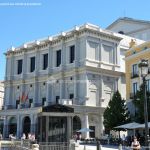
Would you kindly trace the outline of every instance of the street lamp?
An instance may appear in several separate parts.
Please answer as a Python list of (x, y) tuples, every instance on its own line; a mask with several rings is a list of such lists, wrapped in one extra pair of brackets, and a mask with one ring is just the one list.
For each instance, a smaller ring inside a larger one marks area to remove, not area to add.
[(141, 72), (141, 76), (143, 81), (143, 92), (144, 96), (143, 94), (144, 98), (144, 113), (145, 127), (145, 146), (146, 146), (148, 150), (150, 149), (149, 144), (149, 135), (148, 120), (148, 116), (147, 101), (147, 96), (146, 91), (147, 93), (146, 82), (146, 77), (148, 73), (148, 60), (146, 60), (142, 59), (138, 66), (139, 66)]

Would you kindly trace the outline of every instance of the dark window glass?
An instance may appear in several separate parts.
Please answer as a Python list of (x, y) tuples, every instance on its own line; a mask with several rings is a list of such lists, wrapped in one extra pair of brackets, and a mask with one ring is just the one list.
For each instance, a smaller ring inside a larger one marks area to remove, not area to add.
[(30, 72), (33, 72), (35, 69), (35, 57), (31, 57)]
[(56, 53), (56, 67), (60, 66), (61, 62), (61, 50), (58, 50)]
[(21, 102), (18, 100), (16, 100), (16, 109), (18, 108), (18, 104)]
[(56, 104), (60, 103), (59, 102), (60, 97), (58, 96), (56, 96)]
[(138, 88), (137, 83), (133, 83), (133, 93), (135, 97), (136, 94), (138, 89), (136, 88)]
[(31, 107), (31, 103), (33, 103), (33, 99), (29, 99), (29, 107)]
[(70, 46), (70, 63), (73, 63), (75, 58), (75, 46), (73, 45), (74, 46)]
[(46, 100), (45, 96), (43, 99), (42, 97), (42, 104), (44, 107), (44, 104)]
[(74, 94), (70, 94), (69, 98), (72, 99), (74, 98)]
[(133, 77), (134, 75), (138, 75), (138, 65), (136, 64), (135, 63), (132, 67), (132, 73)]
[(22, 73), (22, 68), (23, 60), (18, 60), (18, 66), (17, 73), (20, 74)]
[(48, 66), (48, 54), (44, 54), (43, 57), (43, 70), (46, 70)]

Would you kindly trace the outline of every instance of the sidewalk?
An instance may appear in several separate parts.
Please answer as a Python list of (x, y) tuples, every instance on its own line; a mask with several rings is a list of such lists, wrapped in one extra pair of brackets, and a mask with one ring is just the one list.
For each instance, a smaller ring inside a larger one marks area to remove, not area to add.
[[(80, 146), (76, 147), (76, 150), (97, 150), (96, 147), (97, 146), (91, 145), (78, 145)], [(101, 150), (118, 150), (118, 147), (114, 146), (111, 146), (107, 145), (109, 146), (105, 145), (103, 146), (101, 146)]]

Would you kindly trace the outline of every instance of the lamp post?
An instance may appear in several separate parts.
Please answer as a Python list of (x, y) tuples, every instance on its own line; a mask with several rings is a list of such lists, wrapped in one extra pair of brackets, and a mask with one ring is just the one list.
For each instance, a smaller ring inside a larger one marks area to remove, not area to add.
[(147, 96), (146, 91), (147, 93), (146, 82), (146, 77), (148, 73), (148, 60), (146, 60), (142, 59), (138, 66), (139, 66), (141, 72), (141, 76), (143, 81), (143, 92), (144, 96), (143, 94), (144, 98), (144, 113), (145, 127), (145, 145), (147, 148), (145, 149), (150, 150), (149, 143), (150, 145), (149, 141), (150, 143), (149, 139), (149, 135), (148, 120), (148, 116), (147, 101)]

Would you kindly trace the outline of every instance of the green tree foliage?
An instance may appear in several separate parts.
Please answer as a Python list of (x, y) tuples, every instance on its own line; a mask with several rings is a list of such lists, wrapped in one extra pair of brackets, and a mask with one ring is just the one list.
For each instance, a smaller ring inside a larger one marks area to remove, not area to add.
[(114, 129), (114, 127), (127, 123), (130, 121), (130, 116), (126, 105), (125, 104), (125, 100), (122, 99), (120, 94), (119, 91), (118, 91), (113, 94), (112, 100), (110, 100), (108, 106), (105, 110), (104, 115), (104, 125), (107, 131), (109, 131), (113, 129), (117, 131), (123, 130), (121, 129)]
[[(134, 98), (133, 103), (135, 107), (135, 115), (133, 119), (131, 120), (133, 120), (140, 123), (144, 123), (144, 96), (143, 85), (141, 85), (140, 88), (139, 92), (138, 90), (136, 96)], [(147, 91), (147, 95), (148, 107), (147, 105), (148, 109), (148, 113), (149, 115), (150, 113), (150, 93), (148, 92)], [(148, 120), (150, 121), (150, 117), (148, 114)]]

